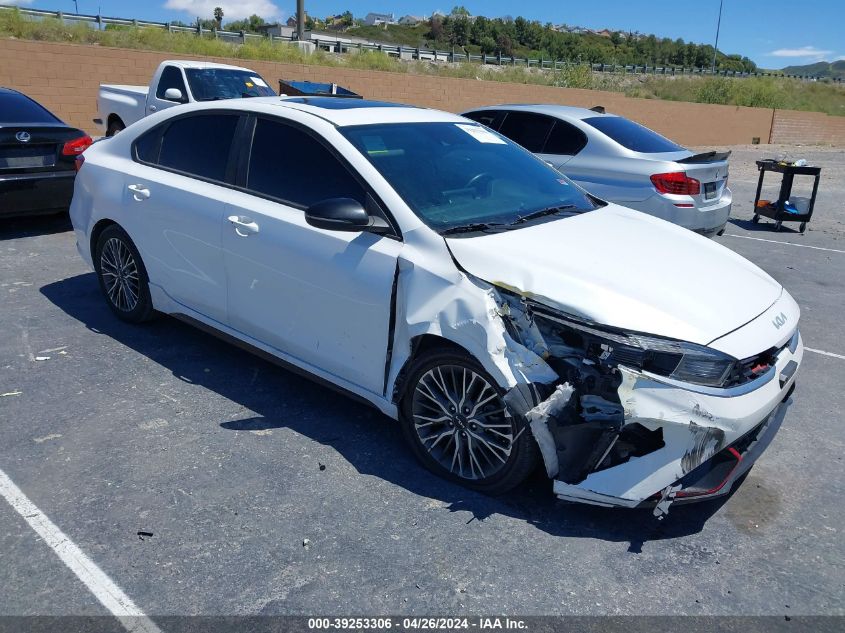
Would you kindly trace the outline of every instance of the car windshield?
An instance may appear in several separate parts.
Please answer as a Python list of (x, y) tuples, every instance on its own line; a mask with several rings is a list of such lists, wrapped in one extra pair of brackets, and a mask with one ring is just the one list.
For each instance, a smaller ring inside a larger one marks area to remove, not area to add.
[(189, 68), (185, 71), (190, 89), (196, 101), (206, 101), (235, 98), (273, 96), (274, 92), (258, 74), (243, 70), (212, 68)]
[(60, 120), (39, 104), (31, 99), (19, 93), (0, 91), (0, 124), (43, 123), (61, 123)]
[(635, 122), (620, 116), (598, 116), (583, 119), (583, 122), (588, 124), (629, 150), (644, 153), (659, 153), (684, 151), (684, 148), (659, 134)]
[(490, 229), (505, 230), (559, 214), (570, 215), (595, 209), (598, 205), (563, 175), (513, 142), (475, 123), (431, 122), (351, 126), (339, 130), (367, 158), (413, 210), (428, 226), (442, 233)]

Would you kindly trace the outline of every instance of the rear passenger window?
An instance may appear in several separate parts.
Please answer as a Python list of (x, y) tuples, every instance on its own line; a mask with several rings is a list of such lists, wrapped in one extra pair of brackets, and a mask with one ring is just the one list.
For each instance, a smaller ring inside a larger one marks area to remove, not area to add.
[(557, 119), (554, 124), (543, 151), (544, 154), (565, 155), (574, 155), (581, 151), (585, 146), (587, 142), (587, 137), (583, 132), (571, 124)]
[(160, 166), (205, 179), (225, 181), (229, 153), (239, 116), (226, 114), (212, 114), (183, 117), (175, 120), (164, 130), (158, 162)]
[(304, 208), (324, 199), (343, 197), (355, 199), (364, 204), (366, 195), (364, 188), (349, 171), (328, 149), (309, 134), (293, 126), (260, 118), (256, 124), (247, 176), (247, 189)]
[(500, 128), (499, 132), (522, 146), (531, 152), (538, 153), (542, 152), (546, 139), (556, 119), (547, 116), (525, 112), (511, 111), (506, 116)]
[(158, 152), (160, 145), (161, 131), (159, 127), (138, 138), (135, 143), (135, 158), (141, 162), (154, 164), (158, 162)]

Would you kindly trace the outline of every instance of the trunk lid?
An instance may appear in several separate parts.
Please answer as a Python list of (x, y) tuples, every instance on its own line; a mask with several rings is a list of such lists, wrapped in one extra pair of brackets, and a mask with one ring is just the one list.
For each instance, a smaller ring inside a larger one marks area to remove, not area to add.
[(0, 174), (10, 174), (38, 172), (65, 171), (74, 169), (74, 157), (61, 155), (62, 150), (66, 142), (85, 135), (82, 131), (59, 124), (9, 124), (0, 126)]
[(698, 180), (701, 184), (699, 195), (683, 196), (692, 199), (696, 207), (702, 208), (719, 203), (727, 185), (729, 173), (728, 159), (730, 152), (720, 152), (712, 151), (695, 154), (689, 151), (685, 151), (654, 154), (639, 154), (645, 159), (655, 161), (653, 173), (685, 172), (688, 177)]

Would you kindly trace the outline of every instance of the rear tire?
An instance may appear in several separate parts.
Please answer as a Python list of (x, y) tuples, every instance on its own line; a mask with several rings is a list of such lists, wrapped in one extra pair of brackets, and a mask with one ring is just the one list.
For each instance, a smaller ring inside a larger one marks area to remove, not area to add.
[(507, 414), (502, 390), (476, 360), (465, 354), (450, 350), (431, 350), (414, 361), (408, 371), (407, 387), (400, 405), (400, 420), (404, 435), (415, 455), (424, 466), (439, 476), (481, 492), (494, 495), (505, 493), (525, 480), (538, 464), (539, 450), (524, 419)]
[(782, 228), (782, 223), (781, 221), (777, 221), (775, 224), (775, 231), (780, 232)]
[(149, 289), (147, 273), (137, 249), (125, 231), (117, 225), (112, 225), (105, 228), (98, 238), (95, 250), (94, 264), (101, 290), (110, 308), (119, 319), (132, 323), (140, 323), (150, 319), (155, 315)]
[(800, 233), (802, 234), (805, 232), (807, 224), (807, 222), (802, 222), (799, 227)]
[(759, 221), (760, 217), (758, 214), (754, 214), (754, 215), (752, 219), (752, 223), (757, 224)]

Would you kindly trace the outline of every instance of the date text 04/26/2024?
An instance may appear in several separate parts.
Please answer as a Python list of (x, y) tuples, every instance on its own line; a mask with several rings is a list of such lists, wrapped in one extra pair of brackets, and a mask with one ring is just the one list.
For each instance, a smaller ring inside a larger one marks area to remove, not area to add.
[(506, 617), (478, 617), (474, 618), (458, 617), (407, 617), (403, 618), (377, 617), (338, 617), (309, 618), (307, 624), (310, 630), (389, 630), (394, 628), (404, 630), (436, 630), (440, 631), (477, 629), (482, 630), (527, 630), (527, 625), (524, 620)]

